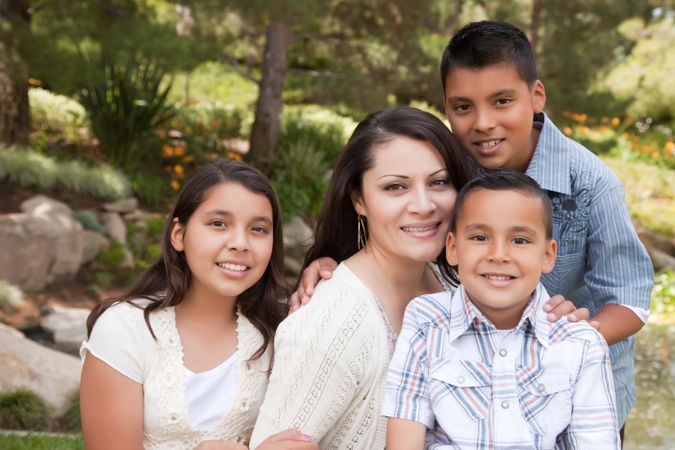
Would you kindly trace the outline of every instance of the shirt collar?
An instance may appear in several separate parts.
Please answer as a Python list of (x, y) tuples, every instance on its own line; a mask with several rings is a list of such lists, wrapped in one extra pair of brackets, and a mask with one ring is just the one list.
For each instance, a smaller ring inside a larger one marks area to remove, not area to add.
[(569, 175), (570, 169), (569, 139), (556, 127), (544, 112), (534, 115), (534, 128), (540, 128), (538, 140), (533, 154), (525, 174), (536, 180), (543, 189), (567, 195), (571, 195), (571, 188)]
[[(472, 326), (478, 331), (483, 327), (494, 328), (494, 326), (471, 301), (466, 293), (464, 286), (460, 284), (453, 295), (450, 319), (450, 342), (454, 341)], [(531, 328), (536, 337), (546, 349), (549, 344), (549, 338), (552, 324), (547, 319), (547, 313), (542, 309), (549, 299), (549, 295), (541, 283), (539, 283), (521, 317), (516, 329)]]

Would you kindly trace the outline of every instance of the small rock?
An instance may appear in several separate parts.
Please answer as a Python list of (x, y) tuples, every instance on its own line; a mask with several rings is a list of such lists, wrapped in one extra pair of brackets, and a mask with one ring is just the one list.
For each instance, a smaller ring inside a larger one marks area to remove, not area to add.
[(77, 356), (82, 341), (87, 338), (86, 331), (86, 320), (90, 311), (83, 308), (69, 308), (57, 305), (53, 305), (43, 311), (43, 316), (40, 322), (40, 326), (51, 334), (55, 348)]
[(138, 206), (138, 200), (134, 197), (128, 198), (104, 204), (103, 207), (104, 211), (114, 212), (122, 214), (130, 213), (136, 210)]
[(72, 216), (72, 211), (70, 207), (66, 205), (66, 204), (43, 195), (36, 195), (22, 202), (20, 206), (21, 211), (25, 212), (32, 215), (41, 216), (64, 215), (69, 217)]
[(127, 235), (127, 229), (125, 223), (119, 214), (115, 212), (106, 212), (102, 214), (102, 218), (103, 224), (107, 231), (109, 236), (113, 239), (120, 243), (125, 244)]
[(99, 252), (110, 247), (110, 242), (104, 236), (97, 232), (88, 230), (83, 230), (83, 243), (84, 243), (82, 259), (82, 264), (85, 264), (95, 259)]
[(313, 230), (306, 224), (302, 218), (298, 217), (294, 217), (291, 221), (283, 225), (284, 243), (285, 247), (294, 247), (298, 246), (303, 248), (304, 251), (312, 245), (314, 237)]
[(72, 396), (76, 393), (79, 387), (81, 364), (78, 358), (42, 346), (28, 339), (21, 333), (10, 327), (0, 324), (0, 391), (4, 392), (20, 389), (28, 389), (41, 397), (52, 407), (55, 416), (60, 416), (65, 413), (70, 405)]

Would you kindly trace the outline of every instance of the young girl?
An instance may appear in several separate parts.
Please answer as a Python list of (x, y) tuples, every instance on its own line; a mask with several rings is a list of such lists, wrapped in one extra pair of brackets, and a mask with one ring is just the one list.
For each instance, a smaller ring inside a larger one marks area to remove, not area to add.
[[(271, 366), (271, 350), (275, 329), (286, 314), (286, 286), (282, 275), (283, 243), (278, 201), (268, 180), (258, 171), (240, 162), (220, 160), (199, 170), (185, 186), (168, 221), (164, 235), (161, 259), (143, 274), (127, 295), (95, 307), (88, 320), (89, 340), (83, 343), (81, 354), (84, 360), (81, 382), (81, 408), (84, 439), (87, 449), (189, 449), (200, 448), (245, 449), (264, 395)], [(316, 449), (310, 437), (289, 429), (265, 441), (266, 448)]]

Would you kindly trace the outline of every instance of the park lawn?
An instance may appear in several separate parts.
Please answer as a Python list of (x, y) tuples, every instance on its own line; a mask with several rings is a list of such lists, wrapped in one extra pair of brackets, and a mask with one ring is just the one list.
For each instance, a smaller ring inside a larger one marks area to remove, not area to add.
[(55, 436), (36, 434), (19, 435), (17, 434), (8, 434), (4, 435), (0, 435), (0, 449), (7, 450), (41, 450), (45, 449), (54, 450), (84, 450), (84, 445), (80, 435), (66, 436)]

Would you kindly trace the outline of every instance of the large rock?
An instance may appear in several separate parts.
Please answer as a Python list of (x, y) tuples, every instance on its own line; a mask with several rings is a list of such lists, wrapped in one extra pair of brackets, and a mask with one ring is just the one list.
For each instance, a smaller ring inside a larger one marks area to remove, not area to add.
[(639, 237), (648, 252), (655, 270), (665, 270), (675, 268), (675, 239), (670, 237), (643, 230), (639, 232)]
[(36, 196), (24, 202), (21, 207), (26, 212), (4, 215), (0, 215), (0, 241), (3, 247), (0, 253), (0, 278), (25, 290), (38, 290), (55, 280), (71, 277), (78, 271), (82, 263), (84, 244), (82, 226), (72, 215), (72, 211), (66, 205), (43, 196)]
[(130, 213), (134, 211), (138, 206), (138, 200), (132, 196), (131, 198), (123, 199), (113, 202), (104, 204), (103, 207), (104, 211), (114, 212), (122, 214)]
[(110, 247), (110, 242), (104, 236), (97, 232), (89, 230), (84, 230), (83, 235), (83, 249), (82, 264), (85, 264), (91, 261), (97, 256), (99, 252)]
[(300, 217), (296, 217), (283, 225), (284, 243), (286, 247), (299, 247), (303, 249), (303, 252), (312, 245), (314, 237), (313, 231)]
[(27, 389), (41, 396), (53, 409), (55, 416), (59, 416), (65, 413), (73, 396), (79, 388), (81, 365), (78, 358), (42, 346), (24, 337), (21, 333), (10, 327), (0, 324), (0, 391), (5, 392), (20, 389)]
[(107, 231), (109, 236), (116, 241), (123, 244), (126, 244), (127, 236), (127, 230), (126, 225), (124, 221), (118, 213), (114, 212), (106, 212), (101, 215), (103, 225)]
[(57, 305), (52, 305), (43, 310), (43, 316), (39, 325), (51, 335), (54, 343), (54, 348), (77, 356), (82, 341), (87, 338), (86, 327), (86, 320), (90, 311), (84, 308), (69, 308)]

